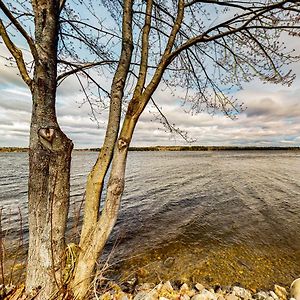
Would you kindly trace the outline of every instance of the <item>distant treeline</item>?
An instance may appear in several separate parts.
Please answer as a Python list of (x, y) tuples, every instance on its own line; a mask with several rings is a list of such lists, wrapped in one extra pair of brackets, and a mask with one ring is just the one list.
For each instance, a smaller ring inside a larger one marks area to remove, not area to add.
[[(295, 151), (300, 150), (300, 147), (270, 147), (250, 146), (151, 146), (147, 147), (130, 147), (129, 150), (132, 151), (225, 151), (232, 150), (236, 151), (251, 150), (290, 150)], [(82, 149), (77, 151), (83, 151), (87, 150), (92, 151), (100, 151), (100, 148), (93, 148), (89, 149)]]
[(0, 152), (26, 152), (30, 149), (27, 148), (15, 147), (2, 147), (1, 149), (0, 147)]
[[(299, 151), (300, 147), (272, 147), (250, 146), (151, 146), (147, 147), (130, 147), (129, 150), (132, 151), (232, 151), (230, 150), (238, 151), (261, 150), (274, 150), (295, 151)], [(0, 152), (27, 152), (29, 148), (8, 147), (0, 148)], [(100, 148), (89, 148), (84, 149), (73, 149), (76, 151), (90, 151), (99, 152)]]

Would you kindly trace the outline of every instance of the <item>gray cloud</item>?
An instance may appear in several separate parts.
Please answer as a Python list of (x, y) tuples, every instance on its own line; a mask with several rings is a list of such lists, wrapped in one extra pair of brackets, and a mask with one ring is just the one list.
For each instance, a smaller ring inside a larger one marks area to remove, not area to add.
[[(236, 96), (249, 108), (239, 116), (237, 120), (233, 121), (218, 113), (213, 117), (205, 112), (197, 115), (186, 114), (177, 97), (171, 95), (169, 90), (160, 87), (153, 97), (171, 123), (175, 123), (177, 127), (188, 132), (189, 136), (197, 140), (195, 144), (204, 145), (262, 145), (267, 146), (275, 145), (282, 146), (287, 145), (300, 146), (300, 141), (300, 80), (299, 77), (291, 87), (283, 87), (279, 85), (263, 85), (256, 79), (245, 86), (244, 90), (238, 92)], [(76, 147), (100, 147), (103, 140), (108, 111), (104, 111), (96, 114), (99, 121), (99, 129), (96, 122), (91, 121), (91, 107), (86, 103), (82, 105), (83, 96), (79, 91), (79, 85), (74, 77), (66, 80), (58, 90), (57, 103), (57, 112), (59, 123), (64, 131), (73, 141)], [(1, 89), (0, 100), (0, 146), (28, 146), (28, 141), (30, 116), (31, 108), (31, 97), (27, 88), (16, 74), (16, 70), (11, 68), (3, 68), (0, 72), (0, 85)], [(151, 112), (157, 113), (155, 108), (150, 105), (142, 115), (135, 132), (132, 144), (137, 146), (156, 145), (184, 144), (181, 138), (165, 132), (163, 127)], [(296, 65), (295, 71), (300, 75), (300, 66)], [(183, 93), (182, 89), (178, 91), (179, 95)], [(109, 86), (108, 82), (104, 83)]]

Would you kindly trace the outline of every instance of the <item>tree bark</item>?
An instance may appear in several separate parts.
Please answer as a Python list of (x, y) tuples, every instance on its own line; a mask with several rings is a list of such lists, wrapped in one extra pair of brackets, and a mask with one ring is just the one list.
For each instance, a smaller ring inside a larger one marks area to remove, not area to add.
[(115, 147), (109, 181), (107, 187), (107, 193), (104, 206), (99, 219), (94, 228), (86, 238), (84, 242), (81, 246), (80, 252), (77, 260), (77, 264), (72, 285), (73, 292), (76, 299), (84, 299), (91, 286), (92, 281), (97, 260), (101, 254), (108, 238), (116, 222), (117, 218), (122, 194), (124, 189), (125, 177), (125, 172), (127, 155), (130, 142), (137, 120), (127, 115), (124, 121), (123, 127)]
[(114, 147), (118, 136), (121, 116), (122, 100), (124, 92), (124, 89), (130, 66), (133, 48), (132, 25), (132, 0), (127, 0), (124, 4), (124, 9), (122, 27), (122, 46), (119, 63), (112, 82), (111, 91), (111, 98), (110, 103), (109, 118), (104, 142), (96, 162), (88, 177), (86, 188), (85, 205), (82, 230), (80, 240), (80, 246), (85, 243), (85, 238), (93, 228), (95, 224), (98, 220), (101, 195), (105, 177), (113, 156)]
[(62, 271), (64, 267), (65, 235), (69, 202), (69, 187), (71, 152), (73, 147), (72, 143), (61, 130), (57, 122), (55, 109), (57, 66), (57, 38), (59, 8), (58, 1), (49, 1), (41, 0), (32, 2), (35, 18), (35, 43), (38, 57), (35, 62), (32, 90), (32, 98), (33, 102), (30, 135), (29, 166), (28, 200), (29, 206), (29, 246), (26, 283), (26, 290), (29, 291), (34, 288), (41, 288), (37, 299), (49, 299), (63, 286)]

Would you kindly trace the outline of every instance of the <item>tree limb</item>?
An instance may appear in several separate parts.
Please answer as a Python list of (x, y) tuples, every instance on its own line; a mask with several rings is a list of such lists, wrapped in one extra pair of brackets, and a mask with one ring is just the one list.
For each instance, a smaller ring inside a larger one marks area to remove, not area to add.
[(117, 63), (117, 61), (110, 60), (97, 62), (87, 63), (82, 65), (78, 65), (73, 63), (62, 60), (58, 60), (58, 63), (66, 64), (66, 65), (74, 67), (75, 68), (71, 70), (60, 74), (57, 78), (57, 82), (61, 81), (65, 79), (69, 76), (81, 71), (89, 69), (93, 67), (100, 66), (100, 65), (113, 64)]
[(27, 42), (29, 46), (31, 51), (34, 58), (37, 58), (38, 56), (34, 41), (33, 40), (28, 34), (21, 24), (20, 24), (14, 16), (9, 10), (3, 2), (4, 1), (0, 0), (0, 8), (6, 16), (16, 28), (25, 39)]
[(27, 85), (28, 85), (31, 90), (32, 88), (32, 82), (33, 82), (28, 73), (23, 57), (22, 51), (18, 48), (15, 45), (11, 40), (1, 19), (0, 20), (0, 34), (6, 46), (14, 58), (16, 62), (22, 78)]

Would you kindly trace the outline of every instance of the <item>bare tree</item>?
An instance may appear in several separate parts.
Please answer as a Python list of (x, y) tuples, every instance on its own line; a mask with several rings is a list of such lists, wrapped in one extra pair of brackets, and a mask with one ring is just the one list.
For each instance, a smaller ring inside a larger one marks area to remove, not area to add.
[[(281, 35), (299, 36), (299, 23), (300, 1), (257, 1), (249, 3), (242, 1), (190, 1), (184, 0), (172, 1), (158, 0), (138, 1), (126, 0), (121, 3), (111, 1), (106, 3), (117, 22), (121, 22), (122, 13), (123, 31), (122, 35), (123, 45), (122, 52), (134, 50), (131, 61), (123, 64), (127, 67), (131, 64), (127, 79), (131, 88), (126, 91), (131, 97), (127, 107), (125, 117), (118, 135), (120, 120), (121, 92), (115, 103), (110, 105), (110, 121), (107, 128), (106, 138), (98, 159), (88, 178), (83, 226), (79, 245), (80, 249), (72, 285), (75, 296), (82, 300), (90, 287), (96, 262), (116, 221), (124, 186), (125, 170), (127, 154), (134, 130), (141, 114), (152, 98), (154, 92), (162, 81), (171, 88), (180, 87), (186, 91), (183, 98), (196, 113), (206, 110), (212, 113), (218, 110), (222, 111), (229, 117), (234, 118), (242, 108), (231, 96), (231, 90), (241, 86), (242, 82), (248, 81), (255, 77), (274, 83), (290, 84), (295, 77), (287, 67), (292, 62), (298, 60), (299, 56), (294, 55), (294, 50), (289, 51), (280, 40)], [(105, 176), (110, 165), (111, 169), (103, 209), (99, 212), (101, 193)], [(127, 75), (124, 69), (117, 69), (114, 78), (120, 76), (125, 80)], [(136, 37), (132, 43), (132, 35)]]
[[(43, 288), (41, 295), (51, 295), (67, 283), (77, 299), (84, 299), (91, 285), (97, 261), (116, 221), (124, 186), (126, 158), (135, 127), (141, 114), (151, 100), (154, 104), (153, 94), (162, 83), (172, 90), (180, 88), (183, 100), (196, 113), (206, 110), (210, 112), (221, 111), (233, 119), (242, 108), (231, 95), (244, 82), (256, 77), (269, 82), (291, 84), (294, 76), (287, 66), (299, 57), (279, 40), (284, 34), (290, 37), (299, 36), (299, 23), (300, 1), (276, 0), (241, 1), (191, 0), (103, 1), (122, 33), (111, 31), (81, 20), (73, 6), (67, 7), (65, 1), (45, 1), (32, 1), (33, 16), (19, 13), (13, 8), (9, 8), (0, 0), (0, 7), (9, 21), (5, 27), (1, 20), (0, 31), (3, 40), (15, 59), (21, 75), (31, 90), (33, 97), (33, 114), (31, 127), (29, 196), (30, 240), (27, 282), (27, 290), (39, 286)], [(97, 160), (87, 179), (85, 208), (76, 266), (70, 275), (73, 280), (65, 282), (62, 276), (65, 226), (68, 208), (70, 153), (73, 145), (60, 130), (55, 116), (55, 97), (57, 83), (66, 77), (79, 72), (96, 85), (98, 90), (109, 98), (109, 116), (105, 138)], [(21, 52), (13, 42), (8, 30), (11, 25), (27, 42), (34, 61), (34, 73), (30, 74)], [(111, 91), (104, 91), (101, 83), (87, 72), (92, 66), (113, 66)], [(91, 60), (80, 63), (79, 58), (68, 39), (75, 40), (82, 43), (90, 49)], [(121, 41), (120, 54), (104, 52), (101, 45), (109, 43), (112, 36)], [(24, 28), (18, 20), (34, 16), (34, 39)], [(85, 39), (81, 32), (85, 27), (101, 32), (102, 40)], [(109, 176), (102, 207), (100, 205), (105, 176)], [(57, 63), (67, 67), (57, 76)], [(89, 11), (97, 17), (91, 1)], [(122, 109), (126, 112), (122, 119)]]
[[(3, 17), (0, 18), (0, 34), (5, 45), (14, 59), (22, 79), (27, 85), (32, 95), (32, 112), (30, 134), (28, 198), (29, 210), (29, 245), (26, 284), (27, 291), (41, 287), (38, 299), (46, 299), (64, 287), (65, 249), (65, 235), (69, 204), (70, 174), (71, 152), (74, 144), (61, 130), (57, 121), (55, 106), (56, 100), (57, 85), (70, 75), (80, 73), (98, 88), (97, 98), (101, 98), (101, 94), (105, 93), (90, 75), (89, 68), (99, 68), (116, 64), (110, 58), (109, 44), (106, 38), (106, 48), (99, 41), (108, 35), (112, 36), (102, 28), (100, 22), (92, 21), (97, 24), (97, 28), (83, 22), (71, 6), (64, 1), (33, 0), (30, 2), (18, 1), (6, 4), (0, 0), (0, 7)], [(81, 56), (76, 51), (83, 46), (89, 50), (88, 60)], [(24, 48), (30, 51), (23, 51), (16, 43), (26, 42)], [(86, 100), (90, 101), (92, 96), (87, 94)], [(73, 6), (77, 3), (72, 1)]]

